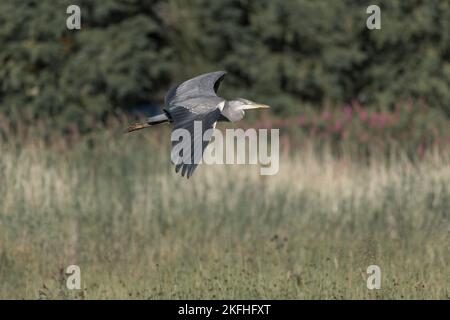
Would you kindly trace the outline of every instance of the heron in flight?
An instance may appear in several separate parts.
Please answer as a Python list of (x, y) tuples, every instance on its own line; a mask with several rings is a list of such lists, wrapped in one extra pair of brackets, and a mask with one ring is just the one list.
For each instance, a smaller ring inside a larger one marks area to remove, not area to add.
[[(244, 110), (260, 108), (269, 108), (269, 106), (256, 103), (247, 99), (237, 98), (233, 100), (227, 100), (217, 95), (218, 87), (227, 73), (223, 71), (219, 71), (201, 75), (186, 81), (171, 88), (166, 95), (164, 104), (163, 113), (149, 118), (144, 123), (137, 123), (128, 127), (127, 132), (131, 132), (159, 124), (168, 122), (173, 124), (173, 131), (177, 129), (184, 129), (188, 131), (191, 138), (189, 142), (184, 142), (192, 144), (188, 150), (191, 150), (189, 161), (181, 154), (176, 161), (172, 160), (175, 165), (175, 170), (178, 174), (181, 168), (181, 175), (189, 178), (193, 173), (201, 159), (204, 151), (210, 141), (212, 134), (212, 130), (209, 130), (210, 134), (206, 137), (194, 135), (194, 122), (200, 121), (202, 132), (208, 132), (207, 129), (214, 129), (218, 121), (235, 122), (244, 118)], [(184, 143), (181, 141), (172, 141), (172, 149), (179, 143)], [(195, 148), (202, 148), (196, 152)]]

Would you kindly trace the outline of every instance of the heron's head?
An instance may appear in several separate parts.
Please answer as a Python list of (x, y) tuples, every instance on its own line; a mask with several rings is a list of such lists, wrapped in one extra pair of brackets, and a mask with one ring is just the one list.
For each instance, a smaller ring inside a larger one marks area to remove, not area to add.
[(255, 109), (269, 108), (269, 106), (262, 104), (257, 103), (246, 99), (241, 98), (237, 98), (228, 102), (222, 112), (229, 120), (233, 122), (241, 120), (244, 116), (245, 113), (244, 110)]

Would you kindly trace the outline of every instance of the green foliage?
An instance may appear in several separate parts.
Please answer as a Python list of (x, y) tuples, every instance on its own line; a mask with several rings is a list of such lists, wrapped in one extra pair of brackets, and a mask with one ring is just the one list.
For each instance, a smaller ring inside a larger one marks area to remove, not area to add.
[(2, 111), (16, 119), (35, 119), (41, 117), (52, 117), (63, 127), (72, 122), (82, 124), (103, 119), (116, 110), (135, 106), (152, 98), (152, 93), (162, 92), (167, 84), (171, 63), (170, 50), (164, 38), (164, 30), (158, 17), (153, 11), (152, 1), (113, 1), (105, 2), (77, 1), (81, 8), (82, 30), (67, 30), (66, 25), (66, 9), (71, 1), (23, 1), (19, 7), (15, 1), (5, 1), (0, 6), (0, 41), (2, 48), (0, 59), (2, 63), (0, 100)]
[(82, 31), (67, 30), (65, 21), (68, 16), (65, 10), (72, 1), (28, 0), (21, 1), (5, 0), (0, 3), (0, 111), (12, 118), (21, 120), (51, 117), (63, 128), (72, 123), (88, 125), (93, 121), (104, 120), (107, 115), (126, 110), (149, 101), (162, 102), (165, 91), (172, 84), (202, 72), (224, 69), (231, 72), (221, 93), (228, 97), (242, 96), (270, 103), (278, 114), (299, 114), (299, 104), (337, 105), (357, 100), (369, 106), (393, 107), (398, 102), (408, 100), (422, 100), (434, 108), (442, 108), (450, 115), (450, 4), (446, 1), (377, 1), (381, 9), (381, 30), (367, 30), (366, 25), (368, 1), (249, 0), (200, 0), (140, 1), (136, 0), (76, 1), (81, 8)]

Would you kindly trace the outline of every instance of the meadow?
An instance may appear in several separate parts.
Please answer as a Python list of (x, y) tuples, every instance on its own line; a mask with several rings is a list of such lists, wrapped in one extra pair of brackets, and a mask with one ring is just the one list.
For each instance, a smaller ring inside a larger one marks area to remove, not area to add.
[[(256, 165), (200, 166), (190, 180), (180, 177), (169, 162), (169, 130), (150, 129), (133, 135), (123, 135), (121, 126), (70, 139), (51, 133), (44, 139), (32, 135), (2, 140), (0, 162), (0, 298), (5, 299), (413, 299), (450, 299), (450, 152), (443, 149), (430, 150), (417, 160), (400, 151), (394, 154), (374, 153), (362, 160), (352, 152), (335, 153), (324, 144), (318, 151), (313, 141), (307, 140), (294, 150), (283, 147), (279, 174), (272, 176), (260, 176)], [(82, 290), (67, 290), (65, 268), (73, 263), (81, 268)], [(382, 273), (381, 290), (368, 290), (366, 286), (368, 265), (379, 265)]]

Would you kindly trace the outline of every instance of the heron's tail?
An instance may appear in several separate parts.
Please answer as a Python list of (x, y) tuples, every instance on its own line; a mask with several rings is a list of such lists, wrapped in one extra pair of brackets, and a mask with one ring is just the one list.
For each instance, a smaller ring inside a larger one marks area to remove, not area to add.
[(169, 118), (165, 114), (161, 114), (153, 117), (149, 117), (146, 122), (137, 123), (132, 125), (128, 127), (126, 131), (127, 133), (135, 131), (149, 127), (158, 124), (162, 123), (169, 122)]

